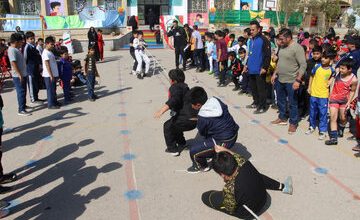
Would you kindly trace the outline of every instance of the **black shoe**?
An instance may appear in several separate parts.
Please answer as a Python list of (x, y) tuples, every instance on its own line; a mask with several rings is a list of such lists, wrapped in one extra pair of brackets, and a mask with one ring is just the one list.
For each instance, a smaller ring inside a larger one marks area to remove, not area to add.
[(238, 94), (240, 95), (248, 93), (244, 90), (240, 90)]
[(204, 72), (205, 70), (204, 69), (200, 69), (199, 72)]
[(189, 150), (189, 146), (185, 143), (186, 144), (177, 144), (177, 146), (179, 150), (179, 151), (188, 150)]
[(48, 107), (48, 109), (59, 109), (61, 107), (57, 106), (52, 106)]
[(181, 70), (186, 71), (186, 67), (182, 67), (184, 68)]
[(180, 155), (180, 152), (178, 150), (174, 149), (175, 150), (171, 149), (169, 151), (168, 147), (165, 151), (166, 153), (170, 153), (172, 156), (176, 157)]
[(240, 89), (240, 87), (238, 86), (234, 86), (236, 87), (232, 89), (232, 91), (236, 91)]
[(5, 174), (0, 177), (0, 184), (5, 184), (13, 182), (17, 180), (17, 175), (14, 173), (7, 173), (9, 174)]
[(202, 171), (195, 165), (193, 165), (187, 169), (187, 172), (190, 173), (198, 173)]
[(327, 145), (337, 145), (338, 143), (337, 139), (333, 138), (329, 139), (331, 140), (326, 140), (325, 143)]
[(95, 100), (96, 99), (92, 98), (87, 99), (91, 102), (95, 102)]
[(98, 99), (99, 97), (98, 96), (94, 94), (93, 97), (93, 99)]
[(251, 109), (256, 109), (257, 107), (257, 105), (253, 103), (251, 104), (246, 106), (246, 108)]
[(3, 194), (11, 191), (12, 189), (12, 187), (8, 187), (0, 186), (0, 194)]
[(344, 134), (344, 129), (340, 128), (338, 131), (338, 136), (339, 138), (343, 138)]
[(143, 79), (143, 76), (140, 74), (138, 74), (137, 77), (139, 79)]
[(259, 108), (252, 113), (257, 114), (262, 114), (266, 112), (267, 110), (267, 108)]
[(226, 86), (225, 83), (219, 82), (218, 85), (218, 87), (225, 87)]

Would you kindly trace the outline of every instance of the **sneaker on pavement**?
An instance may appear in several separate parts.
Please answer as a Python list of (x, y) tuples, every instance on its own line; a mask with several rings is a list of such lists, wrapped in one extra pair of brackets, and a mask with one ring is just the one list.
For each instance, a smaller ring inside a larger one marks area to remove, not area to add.
[(360, 152), (360, 145), (359, 144), (351, 149), (354, 151), (359, 152)]
[(246, 108), (251, 109), (256, 109), (257, 108), (257, 104), (256, 106), (253, 102), (252, 104), (246, 106)]
[(284, 184), (284, 187), (282, 191), (285, 195), (286, 194), (292, 195), (293, 193), (293, 186), (292, 177), (290, 176), (288, 177), (287, 177), (283, 184)]
[(333, 138), (329, 139), (331, 140), (326, 140), (325, 143), (327, 145), (337, 145), (338, 143), (337, 139)]
[(314, 128), (310, 126), (306, 132), (304, 133), (307, 135), (313, 134), (312, 133), (316, 130)]
[(252, 113), (254, 114), (262, 114), (266, 112), (268, 108), (259, 108)]
[(30, 116), (33, 114), (26, 112), (28, 111), (22, 111), (18, 112), (18, 115), (21, 116)]
[(318, 139), (321, 140), (325, 140), (326, 136), (326, 133), (324, 132), (319, 132), (319, 136)]
[(180, 154), (181, 153), (177, 150), (169, 150), (168, 147), (165, 151), (165, 152), (170, 154), (175, 157), (179, 156)]
[(271, 124), (276, 125), (282, 125), (286, 126), (288, 124), (287, 121), (288, 120), (283, 120), (279, 118), (271, 122)]
[(190, 173), (198, 173), (202, 171), (195, 165), (193, 165), (187, 169), (187, 172)]
[(288, 133), (289, 134), (294, 134), (296, 132), (297, 128), (297, 126), (292, 124), (289, 124)]

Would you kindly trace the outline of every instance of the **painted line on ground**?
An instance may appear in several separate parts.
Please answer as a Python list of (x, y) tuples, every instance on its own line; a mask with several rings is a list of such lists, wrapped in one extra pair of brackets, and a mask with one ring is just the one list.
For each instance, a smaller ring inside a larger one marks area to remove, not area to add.
[[(143, 196), (143, 195), (137, 188), (135, 172), (133, 160), (125, 160), (124, 167), (125, 167), (125, 171), (127, 186), (127, 190), (124, 195), (128, 201), (129, 205), (129, 210), (130, 220), (137, 220), (141, 219), (140, 211), (139, 206), (137, 200)], [(128, 129), (127, 116), (121, 117), (122, 125), (120, 133), (122, 138), (124, 155), (132, 155), (131, 151), (130, 140), (129, 136), (130, 132)], [(126, 113), (126, 104), (124, 95), (125, 93), (119, 92), (120, 98), (120, 113)], [(119, 61), (118, 63), (119, 78), (122, 82), (121, 66)], [(124, 87), (124, 83), (120, 83), (120, 87), (122, 88)]]

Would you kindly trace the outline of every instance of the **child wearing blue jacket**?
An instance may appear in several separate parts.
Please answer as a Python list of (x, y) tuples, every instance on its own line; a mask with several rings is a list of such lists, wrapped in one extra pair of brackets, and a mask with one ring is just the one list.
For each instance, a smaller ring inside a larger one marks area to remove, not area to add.
[(62, 82), (63, 87), (64, 99), (64, 103), (65, 105), (70, 103), (71, 101), (71, 96), (70, 92), (71, 88), (72, 70), (72, 64), (69, 60), (69, 56), (67, 51), (65, 50), (61, 50), (60, 53), (61, 58), (59, 64), (59, 76)]
[(212, 158), (215, 153), (214, 146), (217, 145), (222, 146), (228, 149), (232, 148), (236, 142), (239, 127), (229, 112), (227, 106), (219, 99), (215, 97), (208, 98), (206, 91), (201, 87), (194, 87), (189, 91), (190, 101), (194, 110), (199, 110), (197, 121), (197, 126), (199, 134), (205, 138), (205, 140), (203, 144), (196, 146), (190, 148), (190, 155), (193, 165), (186, 170), (190, 173), (196, 173), (202, 171), (209, 171), (210, 169), (206, 160)]

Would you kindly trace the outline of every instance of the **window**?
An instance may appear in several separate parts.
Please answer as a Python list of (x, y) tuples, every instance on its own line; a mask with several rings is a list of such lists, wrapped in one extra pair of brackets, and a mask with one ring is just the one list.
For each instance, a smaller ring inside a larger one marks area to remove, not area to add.
[(224, 0), (222, 1), (215, 1), (215, 7), (217, 10), (218, 11), (231, 10), (233, 9), (234, 1), (235, 0)]
[(74, 0), (70, 1), (72, 5), (71, 5), (72, 7), (71, 8), (74, 14), (77, 14), (81, 12), (85, 7), (92, 6), (92, 0)]
[(188, 3), (188, 8), (189, 13), (207, 13), (207, 0), (190, 0)]
[(40, 0), (19, 0), (18, 5), (19, 13), (23, 15), (39, 15), (40, 13)]
[(105, 0), (105, 9), (108, 10), (117, 10), (119, 6), (120, 7), (121, 6), (121, 2), (120, 2), (117, 0)]

